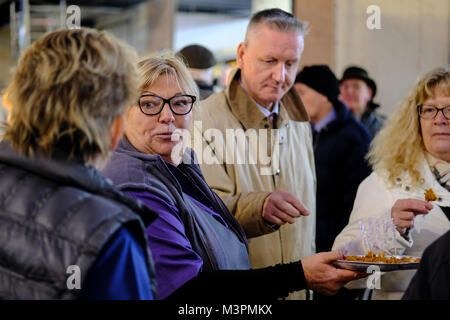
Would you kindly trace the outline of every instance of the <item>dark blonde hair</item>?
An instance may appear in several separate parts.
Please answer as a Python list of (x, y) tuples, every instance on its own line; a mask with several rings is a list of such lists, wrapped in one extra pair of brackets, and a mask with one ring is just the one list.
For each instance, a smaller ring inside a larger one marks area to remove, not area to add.
[(425, 149), (420, 129), (420, 125), (417, 110), (417, 106), (423, 103), (428, 99), (439, 95), (450, 96), (450, 69), (449, 66), (441, 68), (435, 69), (422, 76), (415, 84), (407, 95), (400, 103), (383, 128), (374, 139), (368, 154), (368, 158), (374, 170), (386, 170), (388, 173), (388, 179), (391, 185), (393, 186), (397, 177), (404, 172), (408, 172), (412, 179), (412, 184), (419, 185), (423, 182), (419, 170)]
[(167, 75), (173, 76), (179, 87), (185, 94), (189, 94), (195, 96), (198, 102), (199, 91), (195, 82), (183, 61), (171, 52), (168, 51), (157, 55), (151, 55), (140, 60), (138, 64), (138, 69), (140, 73), (141, 81), (141, 90), (152, 85), (157, 81), (160, 76)]
[(4, 137), (10, 141), (14, 148), (31, 156), (38, 149), (50, 157), (57, 150), (62, 151), (70, 157), (77, 157), (89, 162), (100, 156), (105, 159), (109, 154), (110, 142), (109, 129), (114, 119), (123, 114), (127, 106), (137, 99), (139, 91), (139, 78), (136, 65), (136, 53), (107, 33), (91, 29), (79, 29), (77, 30), (63, 30), (50, 33), (37, 40), (25, 50), (7, 92), (9, 101), (11, 105), (10, 120), (6, 127)]

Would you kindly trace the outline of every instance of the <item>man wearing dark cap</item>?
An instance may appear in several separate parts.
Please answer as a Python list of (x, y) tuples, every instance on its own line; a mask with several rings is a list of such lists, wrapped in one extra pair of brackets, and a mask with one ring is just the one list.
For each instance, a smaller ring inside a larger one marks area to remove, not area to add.
[(364, 158), (367, 152), (371, 139), (370, 135), (364, 126), (356, 120), (342, 102), (338, 100), (339, 92), (339, 83), (333, 72), (325, 65), (315, 65), (304, 68), (296, 77), (295, 84), (311, 120), (313, 132), (313, 142), (317, 180), (316, 250), (319, 252), (331, 250), (335, 238), (347, 223), (352, 209), (354, 199), (359, 185), (370, 173), (370, 169)]
[(199, 88), (200, 94), (200, 100), (203, 100), (210, 96), (214, 91), (214, 72), (213, 68), (217, 62), (215, 58), (213, 53), (208, 49), (200, 45), (195, 44), (187, 46), (180, 50), (177, 54), (186, 64), (190, 72)]
[(340, 83), (341, 99), (352, 112), (354, 116), (364, 124), (373, 137), (379, 131), (386, 117), (376, 112), (376, 110), (380, 106), (373, 102), (377, 89), (375, 82), (369, 77), (367, 71), (357, 66), (352, 66), (347, 68), (344, 72)]

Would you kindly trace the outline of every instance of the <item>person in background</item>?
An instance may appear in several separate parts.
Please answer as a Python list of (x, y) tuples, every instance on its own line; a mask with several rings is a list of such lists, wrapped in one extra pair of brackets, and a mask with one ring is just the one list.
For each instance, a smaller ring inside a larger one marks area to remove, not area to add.
[(214, 93), (214, 67), (217, 63), (215, 56), (208, 48), (197, 44), (193, 44), (185, 47), (178, 51), (177, 55), (185, 62), (199, 89), (200, 95), (200, 100), (204, 100), (212, 94)]
[(450, 231), (439, 238), (424, 250), (418, 270), (412, 279), (402, 299), (403, 300), (450, 300)]
[(197, 105), (198, 89), (183, 63), (171, 55), (150, 57), (138, 62), (143, 81), (142, 92), (138, 101), (126, 110), (127, 127), (123, 138), (103, 171), (119, 189), (140, 200), (159, 213), (159, 217), (147, 228), (148, 241), (155, 263), (158, 286), (158, 299), (209, 301), (221, 302), (225, 300), (242, 301), (263, 301), (281, 298), (296, 290), (308, 288), (326, 294), (333, 294), (347, 282), (364, 275), (333, 267), (332, 262), (340, 257), (337, 251), (317, 254), (291, 263), (274, 265), (264, 268), (250, 269), (246, 236), (240, 225), (222, 201), (208, 186), (196, 161), (196, 156), (193, 150), (184, 146), (183, 136), (177, 139), (178, 134), (191, 131), (193, 112), (201, 112)]
[[(381, 238), (386, 239), (373, 250), (382, 250), (389, 254), (397, 254), (411, 256), (421, 256), (427, 246), (450, 229), (450, 136), (450, 67), (434, 69), (421, 77), (402, 101), (372, 142), (368, 155), (368, 159), (374, 171), (371, 175), (362, 182), (358, 189), (349, 223), (337, 237), (332, 249), (338, 249), (346, 255), (366, 254), (369, 249), (362, 235), (361, 222), (366, 230), (371, 226), (377, 226)], [(372, 299), (400, 299), (414, 274), (413, 270), (391, 271), (383, 275), (381, 289), (373, 291)], [(432, 188), (438, 200), (429, 203), (425, 198), (425, 190)], [(361, 285), (365, 288), (366, 284), (354, 283), (351, 287)], [(391, 220), (395, 226), (385, 228)]]
[(339, 92), (339, 83), (333, 72), (325, 65), (305, 66), (296, 77), (295, 85), (310, 117), (313, 131), (313, 139), (314, 155), (317, 179), (316, 218), (316, 250), (319, 252), (331, 250), (335, 238), (347, 224), (359, 184), (372, 172), (365, 159), (371, 140), (370, 135), (364, 126), (356, 120), (342, 102), (338, 100)]
[[(315, 253), (315, 188), (316, 184), (311, 132), (308, 115), (296, 90), (293, 86), (304, 45), (305, 25), (294, 16), (280, 9), (267, 9), (255, 13), (250, 20), (244, 41), (237, 48), (237, 67), (230, 74), (228, 87), (223, 91), (214, 94), (200, 104), (201, 111), (195, 114), (193, 136), (202, 138), (199, 144), (193, 143), (197, 154), (204, 153), (203, 146), (210, 148), (205, 152), (214, 159), (200, 163), (207, 182), (221, 198), (243, 227), (249, 240), (250, 260), (253, 268), (261, 268), (276, 264), (293, 262)], [(219, 137), (226, 137), (227, 132), (250, 134), (241, 139), (236, 139), (236, 143), (242, 143), (241, 147), (230, 149), (235, 140), (228, 139), (224, 155), (223, 140), (208, 133), (220, 131)], [(306, 297), (304, 292), (297, 292), (288, 298), (299, 299)], [(251, 137), (253, 132), (260, 136), (257, 143)], [(238, 161), (252, 157), (252, 161)]]
[(386, 117), (376, 111), (380, 106), (373, 101), (377, 91), (376, 83), (369, 77), (367, 71), (357, 66), (349, 66), (344, 72), (341, 80), (340, 81), (340, 100), (350, 109), (354, 116), (364, 124), (373, 138), (380, 129), (385, 121)]
[(144, 229), (158, 214), (118, 190), (94, 168), (102, 166), (119, 141), (125, 124), (123, 114), (127, 105), (136, 99), (139, 92), (136, 54), (109, 34), (90, 29), (57, 31), (43, 36), (25, 50), (8, 89), (8, 101), (11, 105), (10, 116), (0, 146), (0, 280), (0, 299), (153, 299), (156, 294), (154, 268), (147, 245)]
[(6, 104), (5, 106), (6, 99), (6, 95), (4, 91), (5, 89), (2, 83), (0, 83), (0, 141), (1, 139), (1, 134), (3, 133), (4, 129), (4, 124), (7, 120), (8, 114), (8, 110)]

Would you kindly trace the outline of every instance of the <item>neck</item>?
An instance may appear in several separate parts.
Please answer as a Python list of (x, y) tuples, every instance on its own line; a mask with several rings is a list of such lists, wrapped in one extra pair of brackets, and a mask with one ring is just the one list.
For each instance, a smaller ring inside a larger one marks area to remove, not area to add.
[(248, 96), (259, 105), (270, 111), (272, 111), (275, 105), (275, 102), (266, 102), (258, 100), (252, 93), (247, 90), (247, 88), (245, 80), (242, 76), (242, 70), (241, 73), (240, 83), (242, 87)]
[(351, 111), (353, 115), (356, 119), (361, 120), (361, 118), (364, 112), (364, 109), (362, 109), (358, 111), (352, 110)]
[(320, 121), (326, 117), (332, 110), (333, 108), (333, 104), (332, 106), (331, 102), (327, 101), (326, 104), (324, 104), (320, 110), (315, 116), (311, 116), (311, 122), (314, 124), (318, 123)]

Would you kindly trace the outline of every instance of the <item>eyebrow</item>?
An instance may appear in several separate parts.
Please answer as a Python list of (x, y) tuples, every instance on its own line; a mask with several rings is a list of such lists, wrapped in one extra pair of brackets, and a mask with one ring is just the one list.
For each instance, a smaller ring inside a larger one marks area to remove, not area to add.
[[(154, 92), (150, 91), (143, 91), (141, 95), (141, 96), (147, 94), (155, 95), (160, 96), (160, 95)], [(172, 97), (183, 94), (182, 92), (177, 92), (176, 94), (172, 96)]]

